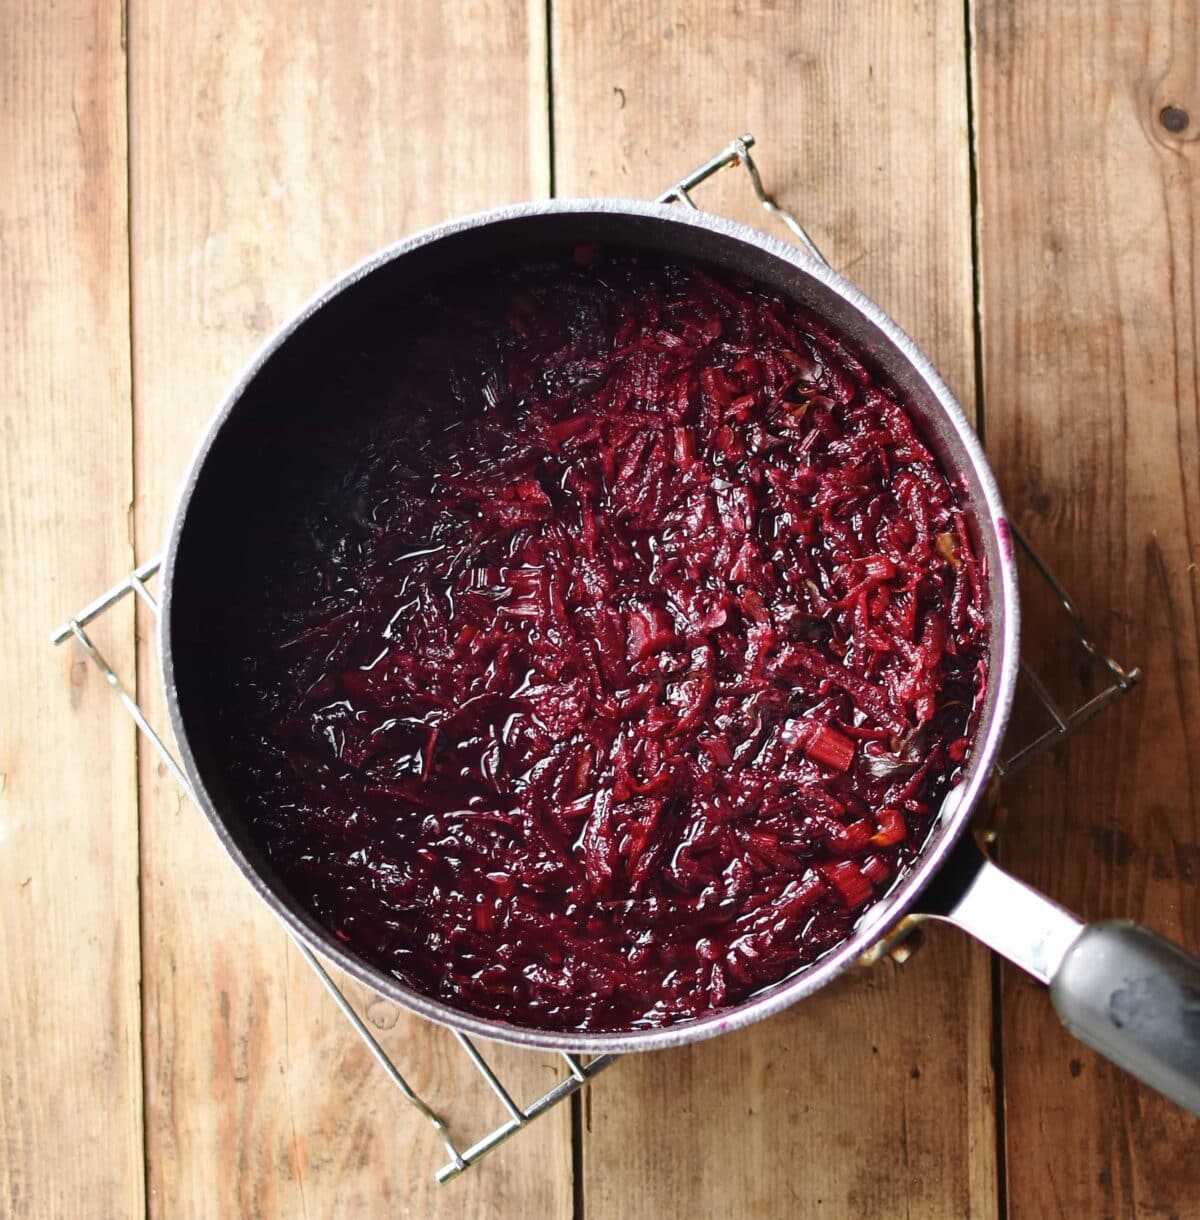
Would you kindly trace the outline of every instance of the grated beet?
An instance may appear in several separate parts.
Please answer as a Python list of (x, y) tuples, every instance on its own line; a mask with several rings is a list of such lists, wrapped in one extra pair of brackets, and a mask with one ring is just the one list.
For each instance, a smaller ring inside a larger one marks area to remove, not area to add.
[(472, 1012), (548, 1029), (613, 1030), (669, 1024), (740, 1002), (836, 946), (917, 852), (966, 752), (987, 663), (981, 576), (954, 493), (898, 396), (816, 318), (761, 288), (698, 267), (587, 246), (443, 285), (397, 322), (390, 394), (355, 464), (263, 587), (253, 654), (236, 658), (222, 722), (253, 832), (294, 893), (360, 955), (414, 987)]

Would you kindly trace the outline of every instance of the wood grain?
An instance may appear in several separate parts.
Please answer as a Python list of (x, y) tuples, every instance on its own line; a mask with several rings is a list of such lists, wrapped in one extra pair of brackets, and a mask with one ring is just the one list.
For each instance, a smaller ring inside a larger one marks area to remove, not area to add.
[[(1197, 605), (1200, 516), (1200, 397), (1197, 390), (1200, 83), (1197, 78), (1199, 9), (1195, 3), (987, 3), (976, 9), (978, 146), (984, 360), (989, 446), (1010, 506), (1076, 594), (1103, 642), (1122, 658), (1145, 665), (1147, 685), (1012, 791), (1002, 856), (1013, 870), (1088, 917), (1129, 915), (1200, 950), (1200, 616)], [(1003, 1019), (1009, 1210), (1014, 1217), (1200, 1216), (1196, 1122), (1098, 1059), (1056, 1028), (1045, 995), (1013, 973), (1004, 980)], [(1032, 602), (1025, 628), (1028, 651), (1065, 695), (1075, 682), (1079, 659), (1060, 646), (1061, 627)], [(1191, 117), (1183, 132), (1171, 133), (1161, 113), (1172, 105)]]
[[(273, 327), (331, 275), (377, 246), (438, 218), (546, 192), (550, 178), (544, 0), (346, 5), (131, 4), (127, 66), (122, 13), (61, 1), (0, 9), (0, 420), (0, 552), (5, 580), (0, 636), (7, 644), (0, 730), (0, 1215), (81, 1216), (568, 1216), (573, 1208), (568, 1114), (564, 1108), (447, 1189), (431, 1185), (441, 1149), (376, 1068), (169, 777), (141, 750), (141, 845), (134, 733), (90, 664), (45, 642), (50, 627), (130, 566), (157, 549), (186, 456), (224, 389)], [(1147, 686), (1009, 789), (1003, 862), (1085, 916), (1132, 915), (1200, 949), (1200, 397), (1196, 359), (1200, 50), (1197, 0), (1044, 4), (972, 0), (983, 370), (989, 447), (1011, 509), (1071, 585), (1105, 645), (1148, 671)], [(806, 221), (829, 258), (912, 332), (969, 407), (974, 384), (966, 36), (961, 4), (865, 5), (551, 0), (554, 168), (558, 193), (652, 195), (742, 129), (755, 131), (767, 184)], [(987, 956), (949, 932), (937, 932), (910, 964), (853, 977), (759, 1028), (675, 1053), (626, 1059), (599, 1079), (584, 1106), (582, 1203), (585, 1216), (999, 1216)], [(1195, 1124), (1059, 1032), (1043, 993), (1011, 972), (1003, 983), (1004, 1188), (1012, 1217), (1200, 1216)], [(346, 982), (345, 988), (413, 1079), (470, 1139), (501, 1118), (449, 1038)], [(1051, 606), (1026, 584), (1026, 649), (1066, 700), (1082, 683)], [(769, 227), (737, 174), (699, 192), (701, 205)], [(494, 1055), (517, 1094), (530, 1099), (559, 1074), (549, 1058)], [(134, 668), (134, 616), (124, 605), (95, 627), (117, 667)], [(159, 715), (150, 623), (138, 623), (141, 695)]]
[[(970, 408), (975, 380), (965, 30), (961, 4), (786, 5), (753, 0), (729, 6), (624, 0), (600, 7), (581, 0), (556, 0), (552, 7), (555, 178), (558, 192), (653, 195), (744, 129), (755, 133), (768, 186), (805, 221), (830, 260), (909, 328)], [(994, 1113), (990, 1062), (991, 1002), (986, 953), (949, 933), (932, 935), (930, 945), (901, 971), (889, 965), (841, 984), (760, 1027), (685, 1051), (625, 1061), (594, 1089), (587, 1110), (584, 1166), (589, 1220), (630, 1215), (711, 1216), (992, 1216), (997, 1208)], [(741, 177), (731, 173), (696, 197), (705, 206), (766, 226)]]
[[(51, 649), (49, 630), (127, 570), (132, 555), (125, 513), (131, 497), (129, 335), (126, 223), (125, 62), (118, 9), (63, 0), (59, 5), (9, 4), (0, 9), (0, 364), (0, 551), (3, 567), (0, 631), (5, 650), (0, 705), (0, 1213), (7, 1217), (84, 1216), (133, 1218), (142, 1214), (142, 1144), (135, 769), (133, 726), (118, 715), (101, 675), (73, 645)], [(133, 670), (133, 609), (127, 605), (111, 614), (95, 635), (115, 664)]]
[[(226, 386), (269, 332), (332, 275), (390, 240), (442, 218), (547, 189), (544, 11), (536, 4), (278, 5), (263, 9), (226, 0), (198, 7), (147, 0), (130, 11), (136, 512), (139, 550), (156, 548), (184, 462)], [(276, 923), (221, 852), (205, 823), (150, 758), (141, 767), (147, 1152), (150, 1211), (161, 1216), (567, 1215), (572, 1205), (569, 1113), (559, 1110), (483, 1166), (443, 1191), (432, 1184), (432, 1172), (445, 1159), (431, 1134), (380, 1074)], [(501, 1117), (466, 1061), (441, 1033), (353, 990), (419, 1089), (476, 1137)], [(527, 1099), (542, 1091), (559, 1069), (546, 1057), (499, 1054), (513, 1091)], [(145, 625), (140, 639), (142, 690), (152, 698), (157, 676)]]

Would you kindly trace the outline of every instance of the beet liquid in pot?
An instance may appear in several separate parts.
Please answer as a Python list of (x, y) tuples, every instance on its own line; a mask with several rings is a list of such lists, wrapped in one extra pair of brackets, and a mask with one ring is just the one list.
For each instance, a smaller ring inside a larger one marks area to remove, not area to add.
[(812, 315), (754, 284), (688, 264), (588, 246), (443, 282), (395, 320), (395, 367), (355, 455), (243, 605), (248, 642), (219, 678), (232, 780), (257, 840), (296, 897), (356, 953), (414, 987), (477, 1014), (546, 1029), (605, 1031), (667, 1025), (738, 1003), (836, 946), (916, 855), (965, 755), (988, 666), (980, 573), (953, 488), (915, 430), (905, 403)]

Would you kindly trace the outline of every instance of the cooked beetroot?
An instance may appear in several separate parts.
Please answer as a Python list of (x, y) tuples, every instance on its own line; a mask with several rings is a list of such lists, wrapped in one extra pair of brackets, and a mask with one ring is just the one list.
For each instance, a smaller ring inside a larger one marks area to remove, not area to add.
[(373, 431), (306, 531), (307, 542), (264, 579), (254, 654), (237, 658), (223, 723), (253, 832), (296, 896), (359, 955), (420, 990), (476, 1013), (543, 1028), (599, 1031), (665, 1025), (738, 1003), (840, 943), (918, 851), (965, 755), (987, 663), (981, 575), (954, 491), (898, 395), (817, 319), (760, 287), (693, 266), (587, 246), (447, 283), (395, 319), (394, 371)]

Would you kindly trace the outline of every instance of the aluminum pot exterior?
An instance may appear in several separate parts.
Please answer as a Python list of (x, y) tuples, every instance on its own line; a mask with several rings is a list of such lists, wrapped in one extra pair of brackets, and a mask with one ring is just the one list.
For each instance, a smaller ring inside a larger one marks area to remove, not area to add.
[[(254, 889), (303, 941), (373, 990), (420, 1015), (473, 1035), (529, 1047), (595, 1053), (656, 1049), (696, 1041), (761, 1020), (810, 994), (853, 965), (911, 911), (963, 832), (992, 772), (1009, 715), (1018, 669), (1019, 611), (1015, 562), (1002, 501), (977, 436), (948, 388), (916, 345), (882, 310), (820, 260), (748, 226), (709, 214), (661, 204), (615, 199), (551, 200), (500, 208), (432, 228), (374, 254), (328, 286), (270, 338), (232, 388), (197, 448), (173, 516), (163, 569), (160, 655), (172, 729), (197, 798), (218, 836)], [(399, 298), (441, 275), (534, 249), (594, 240), (699, 261), (748, 276), (815, 310), (874, 362), (913, 404), (924, 434), (956, 485), (987, 574), (990, 670), (976, 737), (959, 783), (946, 798), (928, 842), (910, 869), (862, 918), (851, 937), (814, 963), (738, 1006), (679, 1025), (614, 1033), (546, 1031), (471, 1015), (414, 990), (353, 954), (292, 897), (253, 843), (230, 794), (222, 791), (220, 760), (197, 708), (197, 662), (188, 647), (195, 628), (198, 555), (205, 555), (209, 583), (223, 546), (212, 505), (226, 505), (238, 433), (263, 406), (255, 391), (283, 362), (319, 358), (323, 341), (374, 305)]]

